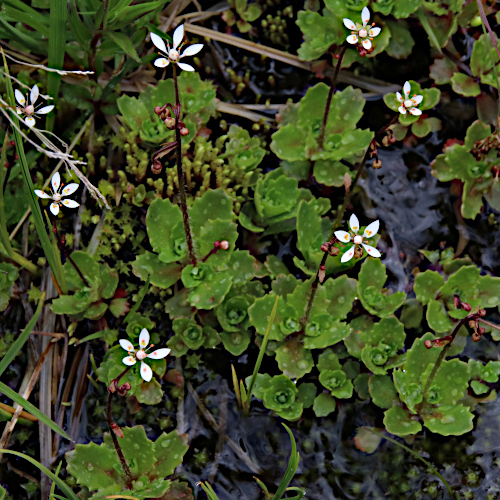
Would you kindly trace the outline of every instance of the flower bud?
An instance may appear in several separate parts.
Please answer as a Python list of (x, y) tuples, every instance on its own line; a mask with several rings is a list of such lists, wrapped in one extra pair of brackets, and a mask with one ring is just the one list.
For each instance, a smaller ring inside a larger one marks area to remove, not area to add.
[(151, 169), (152, 173), (156, 175), (157, 174), (161, 173), (163, 166), (160, 161), (154, 161), (153, 166), (152, 164)]
[(340, 253), (340, 249), (337, 247), (333, 245), (331, 245), (328, 251), (329, 255), (332, 256), (336, 256)]
[(187, 136), (189, 134), (189, 130), (185, 127), (184, 127), (180, 129), (180, 132), (181, 136)]
[(326, 252), (328, 251), (331, 245), (331, 243), (330, 242), (326, 242), (321, 245), (321, 251)]
[(167, 117), (169, 118), (164, 119), (164, 124), (165, 124), (167, 128), (171, 130), (175, 128), (175, 119), (171, 117)]
[(162, 112), (162, 107), (159, 106), (155, 106), (154, 110), (155, 114), (160, 115)]
[(486, 331), (484, 327), (480, 327), (478, 328), (478, 332), (480, 335), (484, 335)]
[(425, 340), (424, 344), (427, 349), (433, 348), (432, 347), (432, 341), (428, 339), (426, 340)]
[(218, 240), (214, 242), (214, 248), (216, 249), (220, 248), (220, 246), (221, 242)]
[(475, 320), (470, 320), (468, 323), (469, 327), (475, 329), (477, 328), (477, 324)]
[(373, 161), (371, 166), (375, 169), (377, 169), (381, 168), (382, 164), (381, 160), (378, 159)]
[(461, 305), (462, 309), (468, 312), (471, 311), (472, 308), (470, 304), (468, 303), (462, 303)]
[(481, 334), (477, 333), (479, 332), (474, 332), (472, 335), (472, 340), (475, 342), (477, 342), (481, 340)]
[(223, 250), (228, 250), (230, 245), (229, 246), (229, 242), (226, 240), (222, 240), (220, 243), (220, 248)]
[(458, 295), (454, 295), (454, 306), (455, 308), (459, 308), (460, 307), (460, 303), (461, 303)]
[(120, 438), (124, 438), (124, 434), (122, 429), (114, 422), (111, 424), (111, 428), (115, 435)]
[(361, 57), (365, 57), (367, 55), (368, 51), (362, 47), (358, 47), (358, 52), (360, 56)]
[(480, 309), (478, 312), (478, 314), (482, 317), (486, 316), (486, 310), (484, 309)]
[(326, 266), (324, 265), (320, 265), (319, 267), (318, 274), (318, 278), (320, 283), (322, 283), (324, 281), (326, 273)]

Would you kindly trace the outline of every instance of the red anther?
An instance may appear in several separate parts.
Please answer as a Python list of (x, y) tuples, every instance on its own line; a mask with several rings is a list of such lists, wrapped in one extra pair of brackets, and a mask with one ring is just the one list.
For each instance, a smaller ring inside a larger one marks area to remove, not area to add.
[(427, 349), (431, 349), (432, 348), (432, 344), (431, 339), (430, 341), (429, 339), (425, 341), (424, 344)]
[(339, 54), (335, 54), (334, 57), (335, 58), (339, 60), (340, 59), (340, 55)]
[(55, 226), (53, 229), (52, 227), (52, 232), (55, 233), (57, 233), (57, 229)]

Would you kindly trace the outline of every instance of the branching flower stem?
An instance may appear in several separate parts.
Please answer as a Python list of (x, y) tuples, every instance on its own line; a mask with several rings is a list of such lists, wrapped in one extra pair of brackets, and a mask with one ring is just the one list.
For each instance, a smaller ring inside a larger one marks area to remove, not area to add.
[(130, 491), (133, 487), (133, 480), (132, 475), (124, 456), (123, 451), (120, 445), (117, 437), (113, 429), (116, 424), (113, 422), (111, 410), (111, 405), (113, 396), (116, 391), (118, 387), (119, 380), (129, 371), (131, 367), (129, 366), (116, 378), (112, 380), (108, 390), (107, 418), (111, 436), (118, 456), (125, 474), (126, 476), (126, 486)]
[[(347, 192), (341, 207), (337, 212), (336, 218), (334, 219), (328, 241), (333, 243), (335, 230), (339, 227), (347, 207), (350, 201), (355, 188), (361, 175), (361, 173), (369, 157), (371, 148), (369, 146), (366, 151), (364, 156), (357, 168), (356, 174), (348, 192)], [(309, 321), (312, 307), (319, 283), (323, 281), (322, 277), (328, 254), (328, 252), (325, 252), (321, 261), (314, 281), (313, 282), (307, 305), (305, 314), (301, 320), (302, 327), (305, 328)], [(377, 132), (370, 144), (374, 144), (398, 119), (400, 115), (395, 115), (391, 121)]]
[(322, 151), (324, 142), (327, 123), (331, 106), (332, 99), (336, 89), (336, 84), (342, 63), (347, 49), (347, 45), (343, 45), (339, 56), (333, 77), (330, 87), (329, 92), (327, 99), (323, 120), (318, 140), (318, 148)]
[(180, 105), (176, 64), (172, 65), (175, 91), (175, 123), (176, 145), (176, 159), (180, 199), (180, 203), (183, 219), (183, 223), (186, 236), (190, 264), (196, 267), (197, 265), (197, 260), (194, 247), (188, 212), (187, 205), (186, 188), (185, 183), (186, 181), (182, 163), (182, 151), (181, 136), (179, 124), (180, 118)]

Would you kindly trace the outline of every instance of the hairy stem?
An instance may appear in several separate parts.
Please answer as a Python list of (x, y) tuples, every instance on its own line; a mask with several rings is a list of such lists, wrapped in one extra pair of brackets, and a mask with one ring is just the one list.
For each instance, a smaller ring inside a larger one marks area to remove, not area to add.
[(53, 232), (56, 237), (58, 244), (59, 249), (63, 252), (66, 257), (70, 262), (76, 271), (82, 281), (87, 288), (90, 288), (90, 285), (84, 276), (82, 272), (76, 263), (75, 263), (66, 247), (65, 243), (62, 242), (59, 236), (57, 229), (57, 224), (54, 219)]
[[(364, 166), (369, 157), (370, 151), (370, 146), (369, 146), (366, 151), (364, 156), (357, 168), (357, 172), (348, 192), (347, 192), (342, 205), (338, 211), (336, 217), (333, 222), (331, 231), (328, 240), (329, 242), (333, 241), (335, 231), (339, 226), (341, 222), (348, 204), (350, 201), (355, 188), (361, 175)], [(307, 325), (312, 307), (320, 280), (320, 274), (321, 268), (325, 265), (328, 254), (329, 253), (325, 252), (319, 267), (314, 281), (311, 288), (305, 314), (301, 321), (303, 328)], [(375, 135), (370, 145), (379, 139), (398, 119), (400, 115), (396, 115), (390, 122), (379, 130)]]
[[(118, 439), (113, 429), (113, 425), (114, 423), (112, 418), (111, 407), (114, 391), (108, 388), (107, 418), (111, 436), (118, 456), (123, 469), (126, 476), (126, 485), (129, 490), (133, 488), (133, 480), (130, 469), (126, 461), (124, 456), (123, 451), (118, 441)], [(128, 366), (117, 378), (111, 381), (111, 386), (117, 387), (119, 380), (131, 369)]]
[[(173, 64), (173, 75), (175, 91), (175, 116), (176, 152), (176, 159), (179, 187), (180, 199), (180, 203), (183, 219), (183, 223), (186, 236), (190, 264), (197, 267), (197, 259), (195, 253), (187, 205), (185, 181), (185, 176), (182, 163), (182, 150), (181, 137), (179, 125), (180, 117), (180, 105), (178, 85), (176, 66)], [(165, 188), (167, 184), (165, 181)]]
[(335, 92), (337, 78), (347, 49), (347, 46), (344, 45), (341, 50), (332, 81), (330, 87), (329, 93), (328, 95), (322, 124), (318, 140), (318, 146), (321, 151), (323, 147), (327, 123), (331, 105), (332, 99)]

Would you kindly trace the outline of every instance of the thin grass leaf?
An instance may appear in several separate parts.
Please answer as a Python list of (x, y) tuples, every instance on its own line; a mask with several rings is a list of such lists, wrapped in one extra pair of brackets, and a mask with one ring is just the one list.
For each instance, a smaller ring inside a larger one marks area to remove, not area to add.
[(260, 368), (268, 341), (270, 332), (276, 313), (278, 305), (279, 296), (277, 296), (275, 302), (274, 306), (269, 319), (264, 337), (254, 369), (248, 388), (246, 401), (248, 408), (250, 405), (251, 400), (253, 387), (255, 383), (256, 378)]
[(417, 11), (417, 16), (422, 26), (426, 32), (430, 40), (434, 46), (439, 52), (442, 55), (441, 47), (434, 32), (427, 19), (424, 12), (421, 6)]
[(455, 495), (448, 483), (432, 464), (423, 458), (416, 452), (397, 441), (391, 438), (368, 427), (366, 427), (367, 430), (377, 435), (383, 439), (387, 440), (398, 446), (411, 454), (423, 463), (429, 468), (430, 468), (435, 475), (440, 478), (443, 483), (447, 489), (451, 497), (454, 497), (460, 499), (458, 491)]
[(15, 358), (21, 350), (25, 343), (28, 339), (37, 321), (41, 311), (44, 305), (45, 293), (44, 291), (41, 297), (37, 308), (33, 316), (28, 323), (25, 328), (20, 334), (16, 340), (5, 355), (0, 362), (0, 376), (2, 375), (10, 364)]
[[(56, 281), (66, 295), (67, 289), (61, 272), (60, 271), (61, 267), (60, 258), (55, 253), (46, 231), (38, 199), (34, 193), (34, 188), (31, 177), (24, 150), (23, 139), (18, 131), (14, 128), (15, 141), (16, 149), (22, 169), (25, 191), (27, 197), (33, 214), (33, 218), (40, 241), (43, 250)], [(6, 81), (8, 101), (11, 106), (15, 107), (14, 95), (11, 81), (8, 77)], [(2, 49), (5, 72), (9, 76), (8, 66)], [(56, 264), (59, 260), (59, 266)]]
[(149, 2), (135, 5), (124, 8), (117, 16), (115, 22), (109, 23), (108, 27), (117, 30), (125, 27), (131, 24), (139, 18), (151, 13), (157, 9), (161, 8), (165, 4), (160, 0), (157, 1)]
[[(55, 488), (56, 484), (53, 480), (51, 487), (49, 496), (49, 500), (53, 500), (55, 498), (62, 498), (57, 495), (55, 495)], [(60, 472), (62, 465), (62, 460), (61, 460), (56, 470), (55, 475), (58, 476)]]
[(208, 500), (219, 500), (218, 496), (217, 495), (210, 484), (208, 482), (202, 483), (204, 482), (200, 482), (199, 484), (205, 493), (207, 494)]
[(292, 480), (294, 476), (298, 466), (300, 460), (300, 456), (297, 450), (296, 442), (292, 432), (285, 424), (282, 424), (288, 433), (291, 441), (292, 449), (287, 469), (281, 481), (277, 491), (274, 496), (272, 500), (280, 500), (287, 490), (288, 486)]
[(140, 63), (142, 62), (136, 50), (129, 37), (122, 33), (106, 30), (105, 33), (111, 40), (123, 50), (123, 52), (136, 61), (136, 62)]
[(36, 417), (55, 432), (59, 434), (66, 439), (72, 441), (71, 437), (58, 425), (31, 403), (19, 395), (16, 391), (12, 389), (2, 382), (0, 382), (0, 392), (21, 406), (29, 413)]
[[(49, 40), (48, 67), (56, 69), (62, 69), (64, 61), (66, 42), (66, 28), (68, 13), (67, 0), (50, 0), (50, 31)], [(54, 72), (49, 72), (47, 76), (47, 93), (54, 98), (53, 104), (56, 105), (62, 76)], [(47, 130), (52, 131), (54, 126), (55, 118), (55, 113), (52, 113), (47, 117), (45, 126)]]
[(0, 453), (4, 453), (13, 455), (17, 456), (26, 460), (36, 467), (42, 472), (48, 476), (51, 480), (55, 482), (60, 489), (66, 496), (68, 500), (80, 500), (79, 498), (64, 481), (53, 473), (39, 462), (31, 457), (22, 453), (10, 450), (0, 449)]
[(11, 258), (13, 251), (10, 242), (9, 235), (7, 229), (5, 213), (4, 194), (4, 188), (6, 176), (7, 168), (4, 168), (1, 166), (6, 165), (8, 136), (8, 132), (6, 131), (0, 159), (0, 242), (4, 249), (6, 254)]
[(84, 50), (88, 51), (90, 47), (90, 43), (92, 39), (92, 33), (86, 25), (80, 18), (77, 10), (75, 1), (71, 0), (69, 7), (69, 23), (71, 31), (74, 37), (79, 44)]
[(28, 25), (40, 33), (47, 37), (49, 36), (49, 28), (47, 25), (46, 20), (44, 16), (37, 12), (27, 11), (14, 8), (8, 5), (4, 4), (2, 7), (2, 15), (6, 18), (10, 18), (18, 22)]
[(12, 26), (0, 16), (0, 24), (7, 36), (3, 35), (2, 38), (6, 39), (8, 38), (13, 40), (17, 42), (23, 46), (27, 49), (37, 54), (45, 55), (47, 52), (47, 42), (38, 40), (29, 36), (18, 29)]

